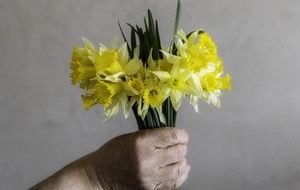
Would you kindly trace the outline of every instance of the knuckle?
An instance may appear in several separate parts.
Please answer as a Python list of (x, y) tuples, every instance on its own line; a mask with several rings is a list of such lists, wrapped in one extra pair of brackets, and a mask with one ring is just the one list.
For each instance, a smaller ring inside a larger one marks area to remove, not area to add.
[(171, 132), (173, 140), (175, 140), (176, 142), (180, 139), (178, 139), (178, 135), (176, 129), (175, 128), (171, 128)]
[(175, 163), (172, 169), (172, 175), (173, 179), (177, 178), (179, 175), (181, 171), (181, 167), (179, 163), (176, 164)]
[(141, 137), (137, 136), (133, 141), (133, 147), (132, 145), (134, 156), (135, 154), (135, 158), (137, 162), (142, 164), (143, 160), (144, 160), (145, 150), (144, 141), (142, 135)]
[(183, 162), (179, 162), (175, 164), (174, 163), (170, 171), (169, 176), (170, 179), (175, 179), (182, 175), (185, 172), (186, 168), (185, 170), (186, 165), (186, 161), (181, 161)]
[(143, 134), (143, 133), (139, 133), (135, 136), (134, 143), (134, 147), (138, 150), (140, 151), (141, 150), (145, 149), (147, 146), (147, 139), (146, 135)]

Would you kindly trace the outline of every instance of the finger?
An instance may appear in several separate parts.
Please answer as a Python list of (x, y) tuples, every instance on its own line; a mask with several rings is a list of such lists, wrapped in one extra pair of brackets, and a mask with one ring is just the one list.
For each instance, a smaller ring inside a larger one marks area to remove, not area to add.
[(188, 142), (188, 133), (184, 129), (169, 127), (164, 127), (160, 128), (148, 130), (145, 130), (144, 132), (147, 137), (149, 144), (150, 144), (157, 148), (163, 148), (178, 144), (187, 144)]
[(185, 158), (183, 161), (173, 164), (163, 167), (159, 168), (157, 174), (161, 182), (176, 179), (180, 176), (182, 175), (182, 173), (186, 171), (188, 166)]
[(166, 148), (156, 149), (154, 154), (154, 158), (156, 162), (156, 163), (159, 167), (163, 167), (169, 165), (179, 162), (186, 158), (185, 157), (187, 153), (187, 145), (179, 144), (172, 146)]
[(185, 172), (184, 172), (179, 176), (174, 184), (175, 188), (176, 189), (180, 187), (186, 180), (188, 178), (188, 174), (190, 170), (190, 166), (188, 164), (185, 170)]
[(172, 179), (167, 181), (161, 182), (156, 185), (155, 190), (170, 190), (168, 189), (173, 190), (179, 188), (186, 180), (188, 176), (188, 174), (190, 170), (190, 166), (186, 166), (185, 169), (178, 178)]

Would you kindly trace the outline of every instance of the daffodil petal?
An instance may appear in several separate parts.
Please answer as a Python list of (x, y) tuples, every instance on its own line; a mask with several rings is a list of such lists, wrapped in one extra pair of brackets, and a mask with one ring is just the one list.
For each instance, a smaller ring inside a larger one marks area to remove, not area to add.
[(152, 71), (153, 74), (157, 76), (160, 80), (165, 82), (169, 80), (171, 77), (171, 75), (166, 71)]
[(162, 106), (158, 106), (156, 109), (159, 116), (160, 122), (164, 124), (167, 123), (165, 121), (165, 117), (162, 111)]
[(150, 70), (154, 70), (156, 67), (156, 62), (153, 60), (152, 55), (152, 48), (149, 53), (148, 60), (147, 59), (148, 67)]
[(119, 48), (118, 47), (119, 41), (120, 41), (119, 36), (114, 36), (116, 37), (113, 37), (110, 43), (110, 48), (115, 49)]
[(176, 45), (176, 46), (178, 50), (178, 54), (179, 52), (180, 57), (185, 58), (187, 58), (186, 47), (187, 49), (186, 44), (183, 43), (181, 39), (179, 39)]
[(122, 82), (121, 77), (122, 76), (124, 76), (125, 72), (121, 71), (122, 72), (119, 72), (115, 74), (106, 76), (104, 80), (116, 83), (117, 82)]
[(220, 101), (219, 97), (213, 94), (211, 94), (210, 97), (211, 102), (217, 107), (220, 108)]
[(117, 102), (114, 102), (112, 105), (107, 108), (104, 109), (106, 117), (107, 118), (103, 121), (109, 120), (108, 119), (117, 114), (119, 109), (119, 104), (121, 103)]
[(84, 43), (86, 47), (93, 49), (95, 49), (94, 46), (91, 41), (90, 42), (87, 38), (83, 37), (82, 40)]
[(175, 89), (171, 90), (170, 95), (170, 99), (175, 110), (178, 111), (179, 108), (181, 104), (183, 96), (183, 93), (177, 90), (173, 90)]
[(127, 43), (124, 43), (118, 51), (118, 60), (121, 65), (125, 65), (128, 61), (129, 59), (129, 55), (127, 47)]
[(185, 41), (187, 41), (186, 35), (184, 31), (181, 29), (180, 29), (177, 34), (179, 36)]
[(174, 55), (171, 54), (164, 51), (160, 51), (166, 56), (168, 62), (175, 64), (175, 63), (179, 64), (181, 60), (181, 57)]
[(193, 44), (195, 41), (197, 37), (200, 30), (197, 30), (191, 34), (188, 39), (188, 44)]
[(138, 72), (138, 71), (142, 66), (142, 62), (141, 60), (133, 59), (131, 60), (126, 64), (124, 65), (123, 69), (126, 75), (133, 75)]
[(138, 46), (134, 49), (133, 58), (134, 59), (139, 59), (140, 53), (140, 46)]

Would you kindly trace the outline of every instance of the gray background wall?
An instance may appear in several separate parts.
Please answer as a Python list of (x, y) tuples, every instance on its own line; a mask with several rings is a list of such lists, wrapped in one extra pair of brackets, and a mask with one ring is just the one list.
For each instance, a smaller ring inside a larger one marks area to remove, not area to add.
[[(192, 167), (189, 178), (181, 189), (198, 190), (296, 190), (300, 189), (300, 101), (300, 52), (300, 0), (182, 0), (182, 8), (181, 27), (186, 31), (202, 28), (210, 32), (219, 47), (219, 54), (223, 59), (226, 71), (232, 75), (232, 92), (223, 94), (221, 110), (201, 102), (198, 115), (186, 101), (182, 107), (178, 117), (178, 127), (186, 128), (190, 134), (188, 160)], [(137, 130), (133, 115), (126, 121), (121, 114), (106, 122), (101, 122), (104, 118), (101, 106), (93, 108), (88, 112), (84, 111), (78, 88), (70, 85), (69, 72), (69, 64), (73, 45), (82, 45), (80, 38), (85, 36), (96, 44), (99, 42), (107, 44), (113, 36), (120, 35), (117, 25), (118, 18), (125, 28), (125, 23), (141, 24), (148, 7), (159, 21), (163, 44), (168, 45), (172, 33), (176, 4), (176, 0), (59, 0), (0, 0), (0, 189), (25, 189), (38, 182), (70, 162), (96, 149), (114, 136)]]

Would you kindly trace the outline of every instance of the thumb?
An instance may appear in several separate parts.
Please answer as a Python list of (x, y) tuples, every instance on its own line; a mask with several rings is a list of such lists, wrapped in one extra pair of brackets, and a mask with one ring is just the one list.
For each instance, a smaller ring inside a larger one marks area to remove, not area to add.
[(147, 138), (148, 143), (158, 148), (164, 148), (175, 145), (180, 144), (187, 144), (188, 142), (189, 137), (187, 131), (183, 129), (171, 127), (163, 127), (161, 128), (152, 129), (148, 130), (144, 130), (144, 135), (146, 135), (146, 140)]

